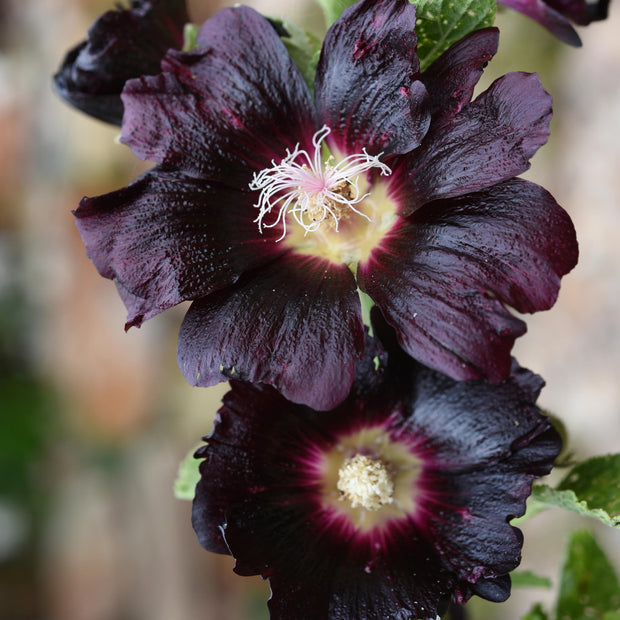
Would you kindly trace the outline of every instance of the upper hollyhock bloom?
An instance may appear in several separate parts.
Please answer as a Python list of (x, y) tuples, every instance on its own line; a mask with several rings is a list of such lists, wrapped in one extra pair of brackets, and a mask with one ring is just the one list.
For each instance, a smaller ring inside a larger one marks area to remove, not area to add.
[(563, 41), (574, 46), (581, 46), (581, 39), (570, 22), (580, 25), (587, 25), (594, 21), (607, 19), (609, 0), (600, 0), (590, 3), (585, 0), (497, 0), (502, 4), (520, 12), (535, 20), (550, 31), (554, 35)]
[(462, 604), (474, 594), (493, 601), (504, 601), (510, 593), (510, 573), (519, 563), (523, 536), (508, 520), (523, 514), (533, 478), (548, 472), (562, 445), (558, 435), (534, 404), (543, 381), (515, 365), (508, 379), (494, 386), (482, 381), (457, 382), (400, 354), (376, 370), (368, 352), (348, 398), (332, 412), (320, 413), (284, 399), (274, 388), (232, 381), (207, 444), (195, 454), (203, 460), (191, 517), (200, 542), (209, 551), (231, 554), (236, 559), (235, 573), (269, 577), (272, 593), (269, 603), (272, 619), (434, 619), (444, 612), (451, 597)]
[(189, 53), (170, 51), (162, 62), (163, 74), (128, 81), (123, 93), (125, 108), (121, 140), (158, 165), (126, 188), (98, 197), (83, 199), (75, 215), (89, 255), (103, 276), (114, 279), (129, 311), (128, 326), (135, 325), (184, 300), (193, 299), (179, 334), (178, 361), (189, 383), (205, 387), (231, 377), (274, 385), (289, 399), (320, 409), (330, 409), (348, 395), (363, 348), (363, 325), (359, 289), (368, 295), (396, 330), (403, 349), (422, 362), (458, 379), (486, 378), (497, 383), (510, 372), (510, 347), (526, 328), (504, 305), (525, 313), (549, 308), (555, 302), (561, 277), (574, 266), (577, 256), (575, 233), (568, 216), (542, 187), (514, 177), (528, 168), (531, 155), (547, 140), (552, 101), (534, 74), (511, 73), (497, 80), (473, 102), (472, 92), (486, 63), (497, 50), (497, 30), (481, 30), (458, 42), (422, 74), (415, 53), (415, 8), (406, 0), (364, 0), (345, 11), (327, 33), (318, 64), (313, 97), (271, 24), (247, 6), (225, 9), (201, 26), (197, 48)]
[(88, 39), (79, 44), (68, 52), (58, 72), (54, 77), (54, 84), (58, 93), (73, 106), (100, 120), (121, 126), (123, 107), (120, 96), (126, 80), (140, 76), (159, 73), (161, 59), (170, 48), (180, 49), (183, 45), (183, 27), (189, 21), (185, 0), (132, 0), (130, 8), (108, 11), (98, 18), (88, 31)]

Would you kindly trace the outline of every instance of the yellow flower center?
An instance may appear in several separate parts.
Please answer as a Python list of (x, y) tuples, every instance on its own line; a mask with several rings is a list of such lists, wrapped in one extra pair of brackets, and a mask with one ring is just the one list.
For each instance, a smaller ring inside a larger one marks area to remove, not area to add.
[(340, 438), (337, 444), (322, 455), (319, 467), (319, 481), (323, 506), (347, 517), (357, 530), (367, 532), (390, 521), (413, 515), (417, 508), (416, 498), (419, 493), (418, 480), (422, 467), (422, 462), (405, 443), (393, 440), (382, 427), (378, 426), (364, 429)]

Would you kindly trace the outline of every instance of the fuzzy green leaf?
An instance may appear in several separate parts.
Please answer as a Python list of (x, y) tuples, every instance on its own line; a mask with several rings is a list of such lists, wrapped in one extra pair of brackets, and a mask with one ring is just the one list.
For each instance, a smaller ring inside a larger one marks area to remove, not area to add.
[(316, 0), (321, 7), (324, 13), (326, 23), (329, 28), (340, 16), (345, 9), (354, 4), (358, 0)]
[(199, 25), (191, 23), (186, 23), (184, 26), (183, 33), (184, 43), (182, 48), (184, 52), (188, 52), (192, 50), (196, 47), (196, 42), (198, 33), (200, 29)]
[(583, 516), (595, 518), (612, 527), (620, 528), (620, 454), (595, 457), (573, 467), (556, 489), (550, 487), (546, 485), (534, 485), (528, 504), (526, 515), (511, 522), (517, 524), (550, 507), (557, 507), (574, 512)]
[[(606, 510), (598, 508), (590, 508), (586, 500), (580, 500), (572, 490), (559, 490), (551, 488), (546, 485), (535, 485), (532, 490), (532, 494), (528, 503), (528, 510), (526, 515), (520, 519), (524, 520), (550, 507), (557, 507), (574, 512), (583, 516), (595, 518), (612, 527), (620, 527), (620, 516), (616, 514), (609, 514)], [(512, 524), (518, 524), (518, 520), (514, 520)]]
[(601, 456), (592, 458), (575, 466), (558, 486), (558, 490), (572, 490), (580, 500), (586, 501), (590, 509), (596, 508), (604, 510), (617, 522), (620, 518), (620, 453), (611, 455)]
[(556, 614), (556, 620), (570, 620), (580, 618), (599, 618), (605, 620), (610, 620), (618, 616), (620, 609), (620, 586), (614, 569), (589, 530), (581, 530), (573, 533), (569, 542), (562, 574)]
[(271, 19), (272, 22), (278, 25), (280, 29), (286, 32), (288, 36), (280, 36), (291, 57), (299, 69), (311, 93), (314, 91), (314, 80), (321, 48), (321, 41), (314, 35), (300, 28), (291, 22), (279, 19)]
[(549, 620), (547, 615), (542, 608), (540, 604), (536, 604), (534, 608), (527, 614), (520, 619), (523, 620)]
[(184, 458), (179, 465), (177, 476), (173, 486), (174, 495), (177, 499), (184, 500), (193, 501), (195, 493), (195, 489), (196, 485), (200, 479), (199, 466), (202, 459), (198, 459), (194, 458), (194, 453), (198, 447), (196, 445)]
[(529, 571), (516, 571), (511, 573), (511, 581), (513, 587), (534, 587), (551, 588), (552, 584), (551, 580), (547, 577), (537, 575)]
[(473, 31), (492, 25), (495, 17), (496, 0), (411, 0), (416, 7), (416, 32), (418, 39), (418, 55), (422, 70), (426, 69), (433, 61), (454, 43)]

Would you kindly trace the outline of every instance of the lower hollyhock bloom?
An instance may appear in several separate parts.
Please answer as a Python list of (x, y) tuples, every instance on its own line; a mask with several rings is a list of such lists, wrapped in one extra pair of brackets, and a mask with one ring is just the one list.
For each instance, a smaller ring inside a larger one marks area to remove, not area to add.
[(67, 102), (82, 111), (100, 120), (120, 126), (123, 114), (121, 92), (127, 79), (159, 73), (161, 60), (169, 48), (181, 49), (183, 45), (183, 27), (189, 20), (186, 8), (186, 0), (132, 0), (130, 7), (108, 11), (99, 17), (89, 30), (87, 40), (82, 42), (67, 53), (54, 80), (55, 89)]
[(362, 291), (379, 307), (407, 352), (418, 360), (457, 379), (501, 380), (510, 372), (510, 349), (527, 327), (506, 308), (528, 313), (550, 308), (556, 300), (562, 276), (577, 263), (577, 244), (571, 220), (549, 193), (539, 186), (514, 177), (529, 168), (529, 160), (547, 138), (552, 102), (535, 74), (511, 73), (500, 78), (472, 102), (473, 90), (498, 43), (497, 29), (479, 30), (457, 43), (421, 74), (416, 54), (415, 7), (406, 0), (363, 0), (344, 11), (327, 33), (318, 63), (313, 96), (271, 23), (248, 7), (226, 8), (204, 23), (191, 53), (169, 52), (162, 62), (163, 73), (128, 81), (123, 94), (125, 109), (121, 140), (158, 165), (127, 187), (102, 196), (83, 199), (74, 215), (89, 255), (102, 275), (114, 280), (128, 309), (127, 328), (183, 301), (192, 300), (179, 335), (178, 362), (189, 383), (203, 387), (232, 378), (273, 385), (289, 399), (320, 409), (331, 409), (348, 395), (363, 350)]
[(499, 3), (520, 12), (536, 21), (546, 28), (554, 35), (563, 41), (574, 46), (581, 46), (581, 39), (570, 22), (580, 25), (587, 25), (595, 21), (607, 19), (609, 0), (600, 0), (593, 2), (587, 2), (587, 0), (498, 0)]
[(510, 573), (519, 563), (523, 536), (508, 520), (523, 514), (533, 478), (548, 473), (562, 445), (558, 435), (534, 404), (543, 381), (515, 365), (509, 378), (496, 386), (480, 381), (458, 383), (401, 355), (376, 367), (368, 353), (350, 395), (337, 409), (321, 413), (291, 402), (270, 387), (233, 381), (216, 419), (215, 429), (195, 455), (202, 460), (191, 520), (202, 546), (212, 552), (232, 554), (236, 561), (234, 572), (246, 576), (259, 574), (270, 581), (272, 595), (269, 602), (272, 618), (286, 620), (292, 618), (346, 620), (413, 618), (435, 620), (452, 598), (461, 604), (475, 594), (492, 601), (504, 601), (510, 593)]

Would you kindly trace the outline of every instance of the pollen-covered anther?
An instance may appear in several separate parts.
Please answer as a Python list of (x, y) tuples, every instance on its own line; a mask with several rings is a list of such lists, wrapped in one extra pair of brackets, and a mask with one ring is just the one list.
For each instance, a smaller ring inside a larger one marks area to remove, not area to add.
[(333, 155), (323, 160), (324, 140), (330, 132), (329, 127), (324, 126), (313, 135), (314, 154), (310, 155), (297, 144), (293, 152), (289, 151), (279, 164), (272, 160), (272, 166), (255, 173), (249, 186), (252, 191), (260, 191), (259, 201), (253, 205), (260, 210), (256, 221), (260, 230), (282, 225), (282, 238), (286, 237), (287, 217), (289, 213), (307, 233), (317, 231), (325, 221), (337, 231), (339, 221), (354, 212), (370, 221), (369, 217), (357, 207), (369, 194), (362, 191), (359, 186), (360, 180), (365, 181), (367, 173), (375, 167), (383, 176), (391, 174), (391, 169), (380, 161), (381, 153), (376, 156), (369, 155), (364, 148), (362, 153), (350, 155), (335, 164)]
[(348, 500), (353, 508), (360, 507), (374, 511), (379, 510), (382, 506), (393, 503), (394, 485), (386, 466), (381, 459), (373, 459), (364, 455), (358, 454), (353, 457), (345, 459), (338, 473), (337, 489), (341, 492), (341, 500)]

